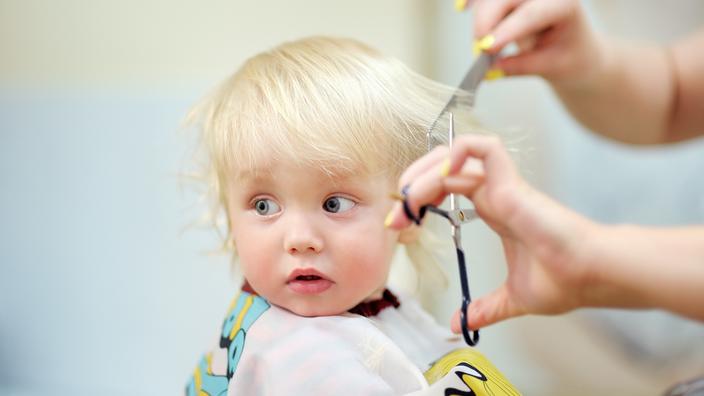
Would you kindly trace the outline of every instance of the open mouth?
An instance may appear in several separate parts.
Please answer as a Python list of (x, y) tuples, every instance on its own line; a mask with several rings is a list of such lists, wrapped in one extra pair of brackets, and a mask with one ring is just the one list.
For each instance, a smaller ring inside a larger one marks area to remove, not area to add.
[(310, 268), (308, 269), (295, 269), (290, 275), (287, 282), (289, 289), (298, 294), (318, 294), (323, 292), (330, 288), (335, 283), (329, 279), (328, 279), (315, 269)]
[(300, 275), (295, 278), (295, 279), (299, 281), (313, 281), (322, 279), (322, 277), (315, 275)]

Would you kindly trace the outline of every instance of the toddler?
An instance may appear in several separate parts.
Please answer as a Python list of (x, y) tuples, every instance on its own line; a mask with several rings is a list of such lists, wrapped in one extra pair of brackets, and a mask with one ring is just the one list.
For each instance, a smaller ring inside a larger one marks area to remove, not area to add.
[(412, 227), (399, 231), (386, 228), (384, 218), (394, 204), (389, 197), (404, 169), (427, 151), (426, 131), (454, 91), (410, 71), (405, 65), (353, 40), (315, 37), (284, 44), (251, 58), (194, 111), (208, 155), (214, 194), (227, 217), (228, 237), (244, 279), (242, 289), (231, 304), (215, 346), (199, 363), (185, 392), (189, 395), (326, 394), (343, 395), (446, 394), (451, 390), (481, 394), (517, 394), (504, 378), (476, 350), (464, 349), (461, 340), (436, 324), (415, 300), (392, 293), (386, 286), (392, 258), (398, 244), (406, 244), (421, 275), (425, 264), (419, 258), (422, 228)]

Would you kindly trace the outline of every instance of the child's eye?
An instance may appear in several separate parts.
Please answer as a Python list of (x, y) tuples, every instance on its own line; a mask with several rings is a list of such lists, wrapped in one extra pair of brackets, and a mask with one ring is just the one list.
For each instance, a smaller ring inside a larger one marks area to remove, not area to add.
[(347, 198), (341, 197), (332, 197), (327, 199), (326, 199), (323, 205), (323, 209), (328, 212), (334, 213), (343, 212), (347, 211), (353, 208), (356, 204), (355, 202)]
[(280, 206), (271, 199), (267, 199), (261, 198), (263, 199), (257, 199), (254, 203), (254, 208), (259, 215), (265, 216), (272, 215), (280, 211)]

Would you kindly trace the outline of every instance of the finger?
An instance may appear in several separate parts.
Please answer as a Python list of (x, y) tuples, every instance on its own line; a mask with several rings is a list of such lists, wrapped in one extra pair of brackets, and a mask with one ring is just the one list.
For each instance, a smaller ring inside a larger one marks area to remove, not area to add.
[(410, 184), (421, 174), (432, 168), (438, 168), (438, 172), (440, 172), (439, 168), (444, 160), (448, 157), (449, 150), (447, 146), (438, 146), (428, 153), (414, 162), (404, 171), (399, 180), (399, 191), (402, 187)]
[(496, 67), (504, 72), (505, 75), (532, 75), (549, 76), (553, 73), (558, 64), (556, 60), (555, 51), (549, 48), (544, 49), (539, 49), (527, 52), (523, 52), (516, 55), (505, 57), (497, 61)]
[(443, 179), (444, 189), (447, 193), (452, 193), (461, 194), (469, 198), (473, 195), (475, 190), (484, 183), (485, 178), (485, 174), (482, 162), (475, 158), (469, 158), (466, 159), (460, 171), (448, 176)]
[[(469, 157), (465, 159), (461, 169), (459, 172), (453, 172), (454, 176), (479, 177), (483, 177), (485, 174), (484, 166), (481, 160)], [(448, 176), (449, 174), (449, 168), (448, 170)], [(448, 159), (449, 161), (449, 154)]]
[(436, 206), (442, 203), (447, 194), (444, 183), (445, 176), (441, 172), (439, 166), (429, 169), (417, 176), (409, 186), (407, 190), (406, 201), (411, 212), (417, 214), (421, 206), (429, 204)]
[[(483, 183), (484, 179), (483, 173), (473, 171), (446, 177), (442, 177), (434, 172), (435, 168), (430, 171), (429, 176), (419, 178), (413, 183), (409, 187), (407, 191), (407, 200), (410, 210), (414, 213), (418, 213), (421, 206), (428, 204), (435, 206), (439, 206), (448, 193), (456, 193), (468, 196), (473, 195), (475, 190)], [(401, 202), (395, 203), (386, 220), (386, 226), (393, 229), (402, 229), (414, 223), (406, 216)]]
[(414, 223), (404, 214), (403, 206), (401, 202), (395, 202), (387, 216), (384, 223), (385, 227), (392, 229), (399, 230), (407, 227), (412, 225)]
[[(467, 196), (472, 196), (473, 192), (484, 180), (491, 171), (486, 165), (492, 166), (497, 178), (513, 176), (512, 163), (498, 138), (490, 136), (472, 135), (465, 135), (457, 138), (449, 155), (450, 163), (449, 173), (455, 178), (446, 178), (441, 172), (442, 162), (440, 158), (446, 155), (443, 149), (437, 149), (412, 165), (403, 175), (400, 184), (409, 186), (406, 197), (409, 208), (413, 213), (418, 213), (420, 207), (427, 204), (437, 205), (450, 193), (461, 193)], [(404, 213), (402, 204), (396, 203), (385, 221), (386, 226), (394, 229), (398, 229), (408, 226), (411, 222)], [(483, 162), (482, 164), (471, 160), (472, 155)]]
[[(467, 196), (472, 193), (477, 186), (483, 182), (484, 178), (484, 169), (481, 162), (473, 158), (465, 158), (460, 170), (455, 172), (452, 176), (446, 176), (442, 168), (446, 162), (444, 160), (439, 164), (434, 164), (415, 176), (415, 178), (408, 186), (406, 198), (410, 209), (413, 213), (417, 213), (420, 207), (428, 204), (436, 206), (440, 205), (448, 193), (459, 193)], [(449, 161), (449, 157), (445, 154), (447, 161)]]
[[(525, 0), (479, 0), (474, 8), (474, 33), (476, 38), (481, 38), (491, 33), (500, 22), (512, 11)], [(501, 48), (495, 43), (492, 49)]]
[(455, 9), (459, 12), (460, 12), (472, 6), (473, 0), (455, 0)]
[[(410, 210), (414, 213), (418, 213), (420, 207), (427, 204), (439, 204), (449, 193), (460, 193), (470, 198), (476, 189), (486, 178), (486, 165), (481, 161), (495, 162), (494, 168), (498, 169), (496, 177), (501, 177), (501, 173), (508, 173), (503, 168), (508, 168), (512, 165), (499, 140), (495, 137), (475, 135), (465, 135), (456, 139), (449, 157), (450, 162), (449, 175), (445, 176), (440, 172), (441, 166), (436, 165), (426, 168), (423, 173), (417, 174), (407, 190), (406, 201)], [(397, 223), (391, 219), (391, 224), (398, 226), (405, 226), (405, 222)], [(503, 153), (507, 157), (497, 160)], [(472, 154), (477, 154), (476, 158), (472, 158)]]
[(549, 0), (535, 0), (524, 2), (512, 12), (494, 26), (491, 32), (494, 36), (495, 40), (492, 49), (498, 50), (511, 42), (519, 40), (525, 37), (537, 34), (542, 31), (561, 22), (568, 18), (573, 9), (569, 2), (556, 2)]
[[(398, 187), (399, 191), (405, 186), (411, 184), (419, 174), (425, 172), (429, 169), (435, 169), (439, 173), (443, 162), (448, 156), (448, 148), (445, 146), (438, 146), (430, 152), (417, 160), (406, 169), (400, 177)], [(385, 226), (394, 229), (401, 229), (409, 226), (414, 223), (406, 216), (401, 202), (396, 202), (387, 216), (385, 220)]]
[(458, 334), (461, 332), (461, 331), (460, 310), (456, 310), (451, 319), (451, 323), (450, 327), (452, 332)]
[(521, 53), (526, 53), (533, 50), (535, 48), (537, 41), (537, 35), (529, 35), (516, 40), (516, 43)]
[[(447, 153), (447, 147), (438, 147), (430, 153), (413, 164), (404, 173), (401, 177), (399, 184), (401, 187), (398, 189), (406, 188), (405, 200), (411, 212), (418, 215), (420, 206), (428, 204), (436, 206), (442, 203), (445, 195), (441, 193), (441, 189), (436, 184), (429, 188), (437, 192), (435, 196), (428, 194), (426, 185), (434, 179), (439, 179), (443, 177), (443, 163), (449, 161)], [(407, 215), (404, 208), (403, 202), (400, 201), (395, 203), (385, 219), (385, 226), (394, 229), (401, 229), (412, 225), (413, 221)], [(421, 201), (411, 198), (417, 189), (417, 183), (424, 187), (420, 189), (425, 193), (421, 195)]]
[(510, 297), (506, 284), (484, 296), (472, 302), (468, 308), (467, 318), (470, 328), (482, 328), (513, 317), (518, 316), (522, 313)]
[(485, 180), (483, 175), (463, 175), (461, 176), (450, 176), (443, 180), (444, 186), (444, 191), (448, 194), (460, 194), (470, 199), (473, 197), (477, 189), (483, 184)]
[[(469, 328), (473, 330), (479, 329), (519, 315), (523, 314), (512, 301), (509, 297), (505, 284), (500, 287), (500, 288), (481, 298), (471, 302), (467, 309), (466, 319)], [(459, 333), (461, 332), (459, 311), (456, 311), (451, 322), (451, 328), (454, 333)]]
[(473, 157), (481, 161), (486, 178), (494, 178), (498, 180), (502, 179), (506, 180), (515, 178), (516, 173), (512, 162), (501, 142), (496, 136), (472, 135), (463, 135), (456, 139), (449, 154), (450, 162), (449, 175), (454, 175), (462, 169), (469, 158)]

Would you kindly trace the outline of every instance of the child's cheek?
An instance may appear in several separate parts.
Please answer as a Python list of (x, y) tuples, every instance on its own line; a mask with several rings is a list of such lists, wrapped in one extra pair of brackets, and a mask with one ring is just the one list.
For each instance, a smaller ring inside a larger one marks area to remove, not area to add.
[(272, 260), (272, 255), (275, 253), (272, 246), (266, 244), (266, 239), (257, 237), (256, 233), (245, 233), (236, 239), (237, 251), (239, 264), (245, 276), (253, 279), (259, 277), (259, 272), (263, 272), (269, 265)]
[(391, 237), (386, 233), (373, 230), (363, 230), (347, 239), (341, 244), (339, 257), (343, 258), (356, 270), (370, 275), (374, 273), (385, 276), (393, 254), (393, 248), (394, 244)]

